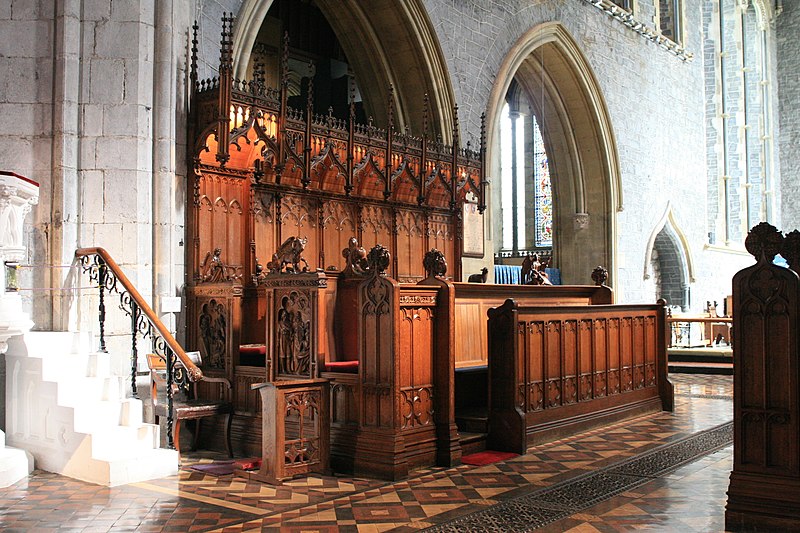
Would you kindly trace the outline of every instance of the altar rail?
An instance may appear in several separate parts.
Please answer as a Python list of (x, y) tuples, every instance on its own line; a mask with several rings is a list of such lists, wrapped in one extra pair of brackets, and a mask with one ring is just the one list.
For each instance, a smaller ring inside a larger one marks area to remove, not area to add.
[(665, 305), (599, 305), (567, 307), (557, 306), (523, 306), (509, 299), (503, 305), (489, 312), (489, 353), (490, 401), (488, 446), (493, 449), (523, 453), (532, 445), (639, 413), (672, 408), (672, 386), (667, 380)]

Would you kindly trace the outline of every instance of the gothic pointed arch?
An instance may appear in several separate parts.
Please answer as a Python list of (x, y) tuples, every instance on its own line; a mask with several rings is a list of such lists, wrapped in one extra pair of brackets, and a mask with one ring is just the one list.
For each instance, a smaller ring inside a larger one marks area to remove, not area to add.
[[(577, 43), (559, 22), (548, 22), (532, 28), (513, 45), (502, 63), (489, 98), (487, 113), (487, 149), (488, 175), (496, 176), (500, 174), (499, 129), (501, 110), (512, 83), (518, 84), (526, 94), (536, 114), (548, 152), (554, 199), (554, 256), (565, 283), (586, 283), (591, 270), (598, 265), (606, 265), (614, 280), (616, 236), (616, 212), (622, 209), (622, 192), (616, 143), (606, 103), (596, 77)], [(494, 222), (498, 220), (500, 197), (495, 191), (492, 201)]]
[(684, 233), (678, 225), (671, 202), (668, 202), (664, 213), (652, 231), (648, 241), (645, 257), (643, 278), (647, 280), (650, 276), (649, 266), (652, 261), (652, 256), (656, 241), (659, 235), (666, 232), (679, 250), (681, 258), (681, 263), (686, 277), (689, 282), (695, 282), (694, 264), (690, 250), (688, 240)]
[(665, 212), (652, 231), (647, 245), (644, 263), (644, 279), (656, 278), (657, 298), (663, 298), (671, 305), (678, 305), (684, 310), (688, 310), (690, 304), (689, 297), (689, 285), (695, 281), (694, 265), (687, 238), (677, 223), (671, 203), (668, 202)]
[[(368, 3), (357, 0), (316, 0), (316, 4), (332, 27), (355, 72), (368, 114), (380, 124), (388, 123), (386, 100), (393, 86), (394, 121), (397, 131), (403, 131), (407, 126), (414, 132), (423, 132), (423, 101), (427, 93), (429, 101), (428, 132), (434, 136), (440, 134), (445, 142), (451, 142), (453, 125), (452, 111), (455, 101), (452, 85), (437, 37), (422, 0), (372, 0)], [(244, 0), (238, 13), (233, 35), (234, 78), (246, 80), (252, 49), (265, 18), (275, 0)]]

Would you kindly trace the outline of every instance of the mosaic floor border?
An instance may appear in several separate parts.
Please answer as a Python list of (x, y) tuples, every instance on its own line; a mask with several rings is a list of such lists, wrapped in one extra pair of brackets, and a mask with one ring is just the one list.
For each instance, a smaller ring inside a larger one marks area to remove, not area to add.
[(424, 530), (431, 532), (457, 532), (474, 530), (503, 532), (510, 531), (529, 531), (567, 517), (675, 470), (688, 463), (730, 445), (733, 440), (733, 422), (728, 422), (659, 447), (630, 459), (609, 466), (601, 470), (585, 474), (564, 482), (513, 499)]

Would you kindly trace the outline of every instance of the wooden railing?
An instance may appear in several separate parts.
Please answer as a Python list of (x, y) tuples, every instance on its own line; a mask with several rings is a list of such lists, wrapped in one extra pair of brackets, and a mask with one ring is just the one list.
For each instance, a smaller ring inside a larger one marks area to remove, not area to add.
[(203, 379), (202, 372), (186, 353), (108, 252), (100, 247), (78, 248), (75, 253), (84, 274), (88, 274), (91, 281), (96, 283), (99, 291), (99, 351), (106, 352), (105, 324), (106, 312), (105, 300), (106, 294), (117, 293), (120, 299), (119, 308), (130, 317), (131, 327), (131, 389), (133, 397), (138, 397), (136, 382), (138, 359), (137, 336), (151, 339), (153, 351), (163, 357), (166, 362), (167, 380), (167, 405), (168, 411), (167, 424), (168, 446), (173, 449), (173, 393), (175, 388), (183, 386), (189, 381), (199, 381)]

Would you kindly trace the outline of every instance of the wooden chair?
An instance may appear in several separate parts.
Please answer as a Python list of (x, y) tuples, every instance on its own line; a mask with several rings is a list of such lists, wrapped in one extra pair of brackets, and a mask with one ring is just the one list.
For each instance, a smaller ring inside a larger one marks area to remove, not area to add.
[[(186, 378), (186, 373), (183, 364), (178, 360), (175, 365), (175, 379), (173, 385), (173, 443), (180, 457), (180, 428), (183, 420), (194, 420), (195, 424), (192, 442), (192, 451), (196, 450), (200, 432), (201, 420), (206, 417), (221, 415), (226, 416), (224, 438), (227, 452), (232, 459), (233, 455), (230, 438), (230, 429), (234, 410), (232, 402), (220, 400), (197, 399), (196, 395), (195, 384)], [(147, 360), (151, 376), (151, 396), (156, 424), (160, 418), (168, 416), (168, 407), (166, 399), (166, 361), (162, 356), (155, 354), (147, 354)], [(204, 375), (202, 381), (222, 383), (231, 391), (231, 385), (229, 379), (218, 377), (211, 377)], [(200, 366), (201, 361), (199, 352), (187, 352), (195, 364)]]

